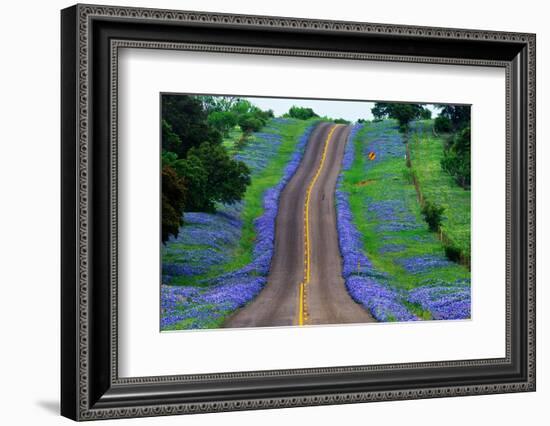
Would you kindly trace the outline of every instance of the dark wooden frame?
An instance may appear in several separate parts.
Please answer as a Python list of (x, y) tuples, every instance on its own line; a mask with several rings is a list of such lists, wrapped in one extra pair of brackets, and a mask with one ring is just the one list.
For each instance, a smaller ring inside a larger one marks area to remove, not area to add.
[[(62, 275), (61, 302), (62, 338), (61, 413), (76, 420), (267, 408), (526, 391), (535, 390), (535, 35), (527, 34), (254, 16), (83, 5), (76, 5), (61, 12), (62, 86)], [(493, 66), (506, 68), (507, 139), (506, 190), (507, 197), (506, 228), (507, 341), (506, 358), (372, 366), (329, 367), (314, 369), (179, 376), (119, 378), (117, 371), (117, 289), (116, 285), (117, 233), (116, 129), (117, 49), (124, 46), (166, 49), (183, 49), (340, 58), (352, 60), (375, 60)]]

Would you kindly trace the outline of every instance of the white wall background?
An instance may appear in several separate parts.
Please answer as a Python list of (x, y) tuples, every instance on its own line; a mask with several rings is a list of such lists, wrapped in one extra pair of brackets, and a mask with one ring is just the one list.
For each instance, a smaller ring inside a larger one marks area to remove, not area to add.
[[(2, 4), (2, 24), (0, 28), (0, 194), (2, 201), (0, 208), (0, 398), (2, 409), (0, 415), (3, 424), (69, 424), (68, 420), (58, 416), (59, 392), (59, 166), (59, 10), (73, 3), (61, 0), (12, 2)], [(449, 426), (475, 424), (484, 421), (503, 426), (525, 423), (540, 425), (547, 424), (550, 395), (549, 341), (550, 337), (549, 292), (546, 287), (550, 277), (550, 227), (546, 218), (550, 217), (550, 169), (545, 163), (550, 155), (550, 148), (546, 142), (550, 136), (546, 118), (550, 113), (548, 82), (550, 75), (550, 30), (545, 2), (534, 0), (514, 1), (506, 0), (445, 2), (441, 0), (376, 2), (345, 0), (333, 2), (282, 0), (263, 2), (248, 0), (123, 0), (115, 1), (103, 0), (102, 4), (109, 4), (360, 21), (532, 32), (537, 33), (538, 192), (538, 391), (534, 393), (413, 401), (201, 415), (197, 416), (111, 421), (102, 424), (128, 424), (249, 425), (304, 424), (314, 420), (318, 425), (352, 422), (389, 425), (425, 425), (441, 423)]]

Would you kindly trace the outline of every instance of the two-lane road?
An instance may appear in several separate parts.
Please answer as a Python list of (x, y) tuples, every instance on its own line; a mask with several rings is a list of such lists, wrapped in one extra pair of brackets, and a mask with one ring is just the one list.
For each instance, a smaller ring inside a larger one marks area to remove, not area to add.
[(239, 310), (225, 323), (225, 328), (248, 327), (354, 323), (373, 322), (373, 318), (366, 310), (352, 300), (346, 290), (341, 274), (341, 259), (338, 242), (334, 196), (335, 187), (340, 168), (345, 146), (350, 130), (349, 126), (321, 123), (312, 132), (300, 166), (281, 194), (275, 232), (275, 249), (267, 285), (253, 301)]

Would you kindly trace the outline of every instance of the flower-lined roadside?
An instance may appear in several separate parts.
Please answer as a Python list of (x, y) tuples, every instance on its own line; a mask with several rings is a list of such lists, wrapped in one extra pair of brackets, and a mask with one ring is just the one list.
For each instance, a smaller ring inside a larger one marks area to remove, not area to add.
[[(255, 133), (251, 141), (235, 156), (250, 167), (253, 176), (259, 176), (274, 161), (284, 161), (286, 165), (278, 182), (261, 193), (261, 214), (253, 220), (254, 236), (250, 261), (243, 266), (225, 272), (232, 253), (239, 249), (239, 241), (242, 237), (243, 215), (248, 213), (243, 203), (233, 206), (223, 206), (217, 214), (196, 213), (197, 217), (191, 215), (191, 219), (198, 219), (198, 223), (188, 221), (190, 213), (186, 213), (186, 221), (195, 226), (184, 225), (179, 237), (188, 243), (195, 242), (207, 254), (213, 247), (224, 253), (213, 260), (206, 260), (207, 271), (178, 277), (176, 281), (180, 286), (167, 285), (170, 281), (164, 281), (161, 290), (161, 330), (190, 329), (219, 327), (227, 316), (253, 299), (262, 289), (266, 283), (274, 248), (275, 221), (280, 194), (298, 167), (314, 124), (302, 125), (303, 133), (297, 140), (286, 140), (285, 149), (293, 149), (290, 153), (282, 152), (283, 137), (280, 136), (286, 126), (299, 126), (294, 120), (274, 119), (264, 133)], [(163, 257), (170, 258), (175, 240), (169, 242)], [(187, 264), (193, 266), (193, 258), (187, 257)], [(204, 226), (204, 222), (209, 220), (212, 226)], [(204, 260), (205, 256), (197, 255), (196, 259)], [(166, 273), (166, 278), (173, 281), (173, 277)], [(188, 282), (193, 285), (180, 285)], [(171, 272), (170, 268), (165, 272)]]
[(351, 168), (355, 158), (355, 138), (363, 126), (355, 125), (350, 133), (346, 146), (342, 164), (342, 171), (338, 179), (336, 194), (337, 225), (339, 241), (339, 245), (343, 263), (342, 273), (348, 291), (354, 300), (362, 305), (379, 321), (407, 321), (417, 319), (400, 301), (402, 295), (382, 282), (387, 278), (387, 274), (376, 270), (363, 251), (362, 236), (354, 224), (353, 215), (350, 208), (348, 193), (342, 190), (343, 172)]
[[(470, 283), (468, 270), (446, 259), (439, 241), (428, 229), (420, 214), (414, 188), (408, 181), (405, 163), (405, 146), (392, 121), (387, 120), (379, 123), (369, 123), (362, 127), (355, 127), (348, 141), (336, 193), (336, 200), (339, 240), (343, 263), (343, 274), (348, 291), (354, 300), (366, 308), (378, 321), (408, 321), (422, 319), (464, 319), (470, 317)], [(374, 160), (370, 160), (368, 153), (376, 153)]]

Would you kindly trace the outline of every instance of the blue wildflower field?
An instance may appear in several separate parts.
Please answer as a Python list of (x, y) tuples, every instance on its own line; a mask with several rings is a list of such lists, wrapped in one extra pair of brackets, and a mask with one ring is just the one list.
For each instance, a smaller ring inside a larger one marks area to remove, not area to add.
[[(406, 164), (406, 147), (393, 119), (354, 126), (347, 145), (336, 193), (337, 221), (340, 249), (343, 259), (343, 273), (347, 289), (354, 300), (364, 306), (378, 321), (392, 321), (468, 319), (471, 314), (470, 274), (467, 268), (446, 258), (443, 247), (436, 234), (430, 231), (421, 214), (415, 187), (410, 181)], [(442, 150), (441, 141), (430, 140), (431, 150)], [(375, 160), (370, 160), (368, 154), (375, 152)], [(452, 185), (446, 177), (443, 185)]]
[(177, 238), (171, 237), (162, 248), (162, 273), (160, 327), (164, 330), (218, 328), (232, 312), (246, 304), (258, 294), (266, 283), (274, 247), (275, 221), (280, 193), (297, 169), (310, 134), (317, 121), (274, 118), (260, 132), (254, 133), (242, 147), (233, 146), (234, 157), (247, 164), (251, 171), (252, 182), (242, 201), (233, 205), (220, 205), (215, 214), (207, 213), (185, 212), (184, 223)]

